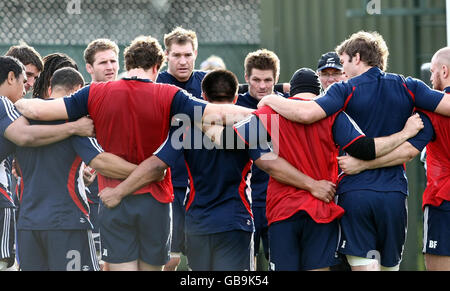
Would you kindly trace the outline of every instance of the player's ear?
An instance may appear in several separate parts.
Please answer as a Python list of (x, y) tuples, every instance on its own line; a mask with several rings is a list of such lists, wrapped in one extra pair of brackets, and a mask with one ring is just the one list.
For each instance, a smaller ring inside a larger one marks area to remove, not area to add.
[(205, 93), (203, 92), (202, 91), (201, 95), (204, 100), (210, 102)]
[(361, 61), (361, 57), (359, 53), (356, 53), (354, 57), (353, 58), (353, 59), (355, 63), (355, 65), (359, 64)]
[(450, 75), (449, 67), (445, 65), (443, 65), (442, 68), (442, 72), (443, 78), (447, 79), (448, 78), (450, 77), (449, 73)]
[(92, 65), (88, 64), (86, 64), (86, 70), (90, 75), (94, 73), (94, 71)]
[(8, 74), (7, 81), (9, 85), (15, 84), (13, 83), (19, 78), (16, 78), (14, 72), (12, 71), (11, 70)]

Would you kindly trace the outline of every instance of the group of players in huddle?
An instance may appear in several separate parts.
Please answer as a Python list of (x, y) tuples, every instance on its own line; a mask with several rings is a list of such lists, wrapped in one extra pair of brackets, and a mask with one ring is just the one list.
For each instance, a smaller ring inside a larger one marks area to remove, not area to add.
[[(7, 269), (15, 264), (22, 270), (176, 270), (182, 254), (186, 255), (189, 268), (195, 271), (232, 271), (255, 270), (256, 255), (262, 244), (271, 271), (350, 269), (355, 270), (399, 270), (406, 236), (408, 187), (404, 164), (427, 148), (427, 187), (423, 196), (425, 262), (428, 270), (450, 270), (450, 228), (450, 157), (446, 148), (450, 141), (450, 80), (450, 47), (436, 52), (431, 64), (433, 90), (418, 79), (385, 72), (389, 53), (382, 36), (375, 32), (357, 32), (341, 43), (335, 51), (322, 55), (316, 70), (302, 68), (296, 71), (288, 84), (279, 84), (280, 61), (274, 52), (264, 49), (249, 53), (244, 62), (246, 85), (240, 85), (234, 73), (222, 67), (194, 70), (198, 49), (196, 32), (179, 27), (164, 36), (164, 50), (156, 39), (150, 36), (138, 36), (124, 51), (126, 73), (119, 80), (119, 47), (109, 39), (96, 39), (85, 50), (86, 69), (93, 80), (87, 87), (75, 61), (65, 54), (57, 53), (43, 57), (28, 45), (13, 46), (0, 60), (1, 130), (0, 206), (3, 229), (0, 268)], [(22, 98), (28, 91), (33, 91), (33, 98)]]

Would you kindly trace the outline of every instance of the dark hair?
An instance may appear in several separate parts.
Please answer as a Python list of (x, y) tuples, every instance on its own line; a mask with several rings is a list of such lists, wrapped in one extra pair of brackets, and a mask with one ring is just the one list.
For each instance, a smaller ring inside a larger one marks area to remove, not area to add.
[(253, 69), (264, 70), (269, 70), (273, 71), (274, 80), (278, 78), (280, 73), (280, 61), (277, 55), (273, 52), (266, 49), (261, 49), (254, 52), (249, 53), (246, 57), (244, 63), (245, 74), (250, 77)]
[(9, 56), (14, 57), (20, 61), (25, 66), (30, 64), (35, 66), (39, 72), (42, 72), (44, 67), (41, 56), (33, 47), (29, 46), (26, 44), (21, 44), (19, 45), (10, 47), (5, 56)]
[(24, 65), (17, 59), (13, 57), (7, 56), (1, 56), (0, 59), (0, 84), (2, 84), (7, 80), (9, 72), (13, 72), (16, 79), (17, 79), (21, 76), (20, 75), (24, 73), (25, 69)]
[(150, 36), (140, 36), (135, 39), (132, 42), (124, 51), (124, 55), (126, 70), (128, 71), (132, 69), (141, 68), (147, 70), (155, 66), (156, 65), (158, 70), (162, 67), (165, 61), (165, 55), (159, 42), (154, 38)]
[(84, 86), (84, 81), (83, 77), (80, 72), (70, 67), (67, 67), (56, 70), (50, 80), (50, 86), (53, 90), (56, 88), (60, 88), (68, 92), (72, 91), (78, 86)]
[(204, 78), (202, 82), (202, 90), (208, 99), (213, 102), (222, 101), (232, 102), (236, 96), (238, 87), (238, 82), (237, 78), (233, 72), (226, 70), (215, 70), (208, 73)]
[(66, 67), (71, 67), (78, 70), (78, 66), (74, 60), (65, 54), (61, 53), (54, 53), (44, 57), (43, 62), (44, 60), (44, 69), (37, 80), (34, 86), (33, 93), (33, 98), (39, 98), (44, 99), (47, 95), (48, 89), (50, 85), (50, 80), (55, 71), (61, 68)]

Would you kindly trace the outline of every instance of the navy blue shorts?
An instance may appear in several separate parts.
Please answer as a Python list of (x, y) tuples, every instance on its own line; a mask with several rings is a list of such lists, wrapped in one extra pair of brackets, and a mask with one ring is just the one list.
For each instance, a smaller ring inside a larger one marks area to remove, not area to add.
[(174, 187), (174, 200), (172, 204), (173, 222), (172, 239), (171, 252), (178, 253), (185, 253), (185, 215), (186, 211), (184, 206), (184, 202), (187, 188), (185, 187)]
[(198, 235), (186, 235), (187, 258), (189, 267), (194, 271), (243, 271), (254, 270), (253, 263), (253, 233), (238, 230), (214, 234)]
[(331, 223), (323, 224), (316, 223), (305, 211), (300, 211), (286, 220), (275, 222), (269, 226), (270, 256), (269, 268), (273, 271), (302, 271), (319, 269), (329, 267), (340, 263), (336, 251), (338, 243), (339, 228), (337, 220), (332, 221)]
[(341, 229), (341, 237), (338, 251), (342, 254), (365, 258), (376, 259), (385, 267), (393, 267), (400, 264), (403, 250), (406, 238), (407, 218), (407, 196), (400, 192), (381, 192), (366, 190), (359, 190), (338, 195), (338, 205), (344, 208), (345, 212), (340, 221)]
[(439, 207), (431, 206), (426, 206), (424, 213), (424, 222), (423, 253), (434, 255), (445, 256), (450, 256), (450, 201), (444, 201)]
[(0, 243), (1, 247), (0, 252), (0, 259), (4, 260), (8, 263), (8, 268), (14, 265), (15, 259), (15, 208), (0, 208)]
[(101, 243), (100, 239), (99, 226), (98, 218), (99, 204), (97, 203), (90, 203), (89, 206), (90, 210), (89, 213), (89, 217), (91, 222), (93, 226), (93, 230), (92, 230), (95, 247), (97, 252), (100, 252), (100, 247)]
[(102, 260), (108, 263), (117, 264), (140, 260), (150, 265), (159, 266), (165, 265), (168, 261), (169, 257), (171, 238), (171, 204), (160, 203), (150, 194), (140, 194), (125, 197), (118, 206), (112, 209), (108, 209), (104, 205), (100, 204), (99, 216)]
[(269, 253), (268, 230), (268, 222), (266, 216), (266, 207), (252, 207), (252, 211), (254, 218), (255, 229), (254, 238), (254, 252), (256, 257), (259, 253), (261, 242), (263, 246), (264, 254), (267, 260), (269, 259)]
[(17, 243), (20, 250), (18, 254), (20, 263), (19, 268), (24, 271), (98, 271), (100, 270), (93, 240), (91, 230), (56, 230), (52, 231), (42, 230), (18, 230)]

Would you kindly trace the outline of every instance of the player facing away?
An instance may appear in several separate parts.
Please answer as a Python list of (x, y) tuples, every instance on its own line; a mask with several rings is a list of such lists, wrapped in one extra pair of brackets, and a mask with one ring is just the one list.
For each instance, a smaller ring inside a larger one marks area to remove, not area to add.
[[(318, 122), (308, 125), (292, 122), (280, 116), (268, 106), (255, 111), (253, 118), (248, 121), (262, 124), (272, 138), (273, 147), (275, 152), (309, 177), (308, 183), (299, 189), (280, 183), (272, 178), (270, 179), (267, 194), (267, 215), (269, 227), (270, 269), (281, 271), (316, 270), (326, 270), (339, 262), (336, 256), (339, 234), (338, 219), (344, 215), (344, 210), (334, 202), (332, 195), (321, 196), (319, 189), (337, 185), (338, 175), (337, 158), (340, 149), (351, 155), (370, 160), (391, 151), (418, 132), (423, 126), (419, 116), (411, 117), (404, 129), (390, 136), (374, 139), (365, 136), (346, 113), (340, 112)], [(294, 75), (291, 81), (292, 100), (302, 103), (316, 98), (321, 89), (318, 77), (312, 69), (300, 69)], [(236, 127), (241, 136), (251, 136), (247, 126), (237, 125)], [(273, 130), (278, 128), (278, 132)]]
[[(419, 80), (383, 72), (387, 65), (388, 49), (381, 35), (362, 31), (354, 34), (336, 48), (346, 75), (351, 79), (346, 82), (333, 84), (328, 90), (324, 97), (312, 102), (296, 102), (271, 96), (261, 102), (261, 106), (268, 105), (282, 115), (291, 120), (303, 123), (310, 123), (324, 118), (342, 110), (352, 117), (365, 134), (376, 137), (389, 135), (401, 129), (415, 107), (442, 114), (450, 115), (450, 97), (431, 89)], [(351, 257), (350, 264), (354, 270), (380, 269), (378, 262), (370, 259), (375, 252), (380, 253), (381, 265), (388, 270), (398, 270), (406, 237), (405, 233), (407, 218), (405, 202), (408, 192), (404, 168), (401, 166), (366, 171), (354, 176), (345, 176), (340, 180), (338, 191), (340, 204), (346, 211), (348, 219), (341, 220), (342, 234), (339, 251), (344, 254)], [(373, 211), (358, 212), (361, 206), (373, 208)], [(385, 230), (382, 235), (374, 230), (382, 224)]]
[[(166, 54), (168, 69), (158, 74), (157, 83), (171, 84), (185, 90), (189, 93), (198, 98), (202, 99), (201, 83), (207, 72), (194, 70), (196, 60), (198, 53), (198, 41), (196, 32), (178, 27), (164, 36), (165, 53)], [(171, 259), (164, 267), (164, 271), (175, 271), (181, 260), (181, 254), (185, 252), (185, 232), (184, 227), (185, 213), (184, 204), (185, 198), (188, 188), (188, 174), (184, 160), (180, 155), (180, 159), (171, 168), (172, 182), (174, 189), (174, 200), (172, 204), (173, 223), (173, 227), (171, 251)]]
[[(230, 124), (252, 112), (248, 109), (232, 105), (207, 104), (203, 101), (189, 95), (176, 86), (153, 83), (165, 59), (161, 46), (155, 38), (142, 36), (135, 39), (124, 52), (128, 78), (106, 83), (95, 83), (82, 89), (70, 97), (45, 102), (37, 99), (23, 100), (16, 103), (18, 110), (28, 117), (38, 120), (47, 120), (73, 118), (89, 114), (94, 121), (97, 139), (104, 150), (122, 157), (132, 163), (139, 164), (152, 155), (168, 136), (171, 118), (177, 114), (186, 114), (192, 120), (224, 121)], [(172, 185), (170, 179), (170, 172), (159, 182), (144, 187), (136, 191), (115, 209), (100, 208), (100, 225), (103, 260), (109, 264), (111, 270), (160, 270), (169, 257), (171, 228), (170, 213), (170, 204), (173, 200)], [(99, 175), (99, 191), (105, 187), (113, 187), (119, 184), (119, 180), (109, 179)]]
[(86, 118), (73, 122), (69, 122), (61, 125), (51, 126), (30, 125), (28, 121), (16, 111), (12, 102), (15, 102), (24, 96), (26, 82), (25, 67), (17, 59), (10, 57), (0, 57), (0, 100), (1, 98), (0, 114), (2, 138), (0, 140), (1, 145), (0, 158), (1, 162), (0, 175), (0, 203), (2, 222), (1, 235), (2, 239), (1, 244), (3, 246), (1, 254), (0, 270), (3, 270), (10, 266), (14, 263), (14, 257), (15, 217), (14, 213), (17, 208), (12, 195), (14, 189), (11, 189), (11, 177), (12, 167), (11, 162), (12, 158), (10, 155), (14, 153), (16, 145), (31, 147), (44, 145), (59, 141), (73, 135), (79, 135), (88, 136), (93, 135), (93, 125), (92, 121)]
[[(19, 251), (20, 270), (29, 271), (64, 271), (69, 270), (82, 271), (98, 271), (99, 267), (92, 236), (92, 225), (90, 221), (90, 212), (82, 179), (82, 161), (104, 174), (116, 178), (125, 178), (136, 166), (103, 151), (94, 138), (82, 137), (71, 137), (57, 143), (41, 147), (17, 147), (16, 152), (16, 158), (21, 169), (20, 173), (23, 187), (20, 197), (20, 209), (17, 224), (18, 233), (17, 244)], [(63, 68), (55, 72), (51, 80), (50, 98), (61, 98), (75, 92), (84, 85), (84, 81), (80, 73), (72, 68)], [(30, 121), (39, 124), (56, 124), (65, 122), (38, 122)]]
[[(253, 234), (254, 230), (253, 217), (251, 209), (251, 189), (249, 183), (251, 171), (252, 160), (257, 160), (266, 152), (271, 152), (267, 146), (264, 153), (262, 150), (219, 150), (210, 139), (189, 121), (185, 122), (181, 121), (180, 127), (173, 127), (167, 140), (155, 154), (159, 158), (171, 167), (180, 159), (186, 164), (189, 180), (189, 189), (183, 209), (185, 214), (186, 252), (189, 268), (194, 271), (233, 271), (254, 270), (252, 261), (253, 255)], [(212, 103), (224, 103), (233, 104), (236, 100), (238, 84), (237, 78), (232, 73), (227, 71), (218, 70), (207, 74), (202, 83), (203, 98)]]

